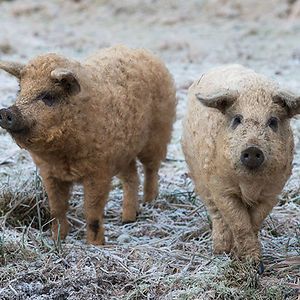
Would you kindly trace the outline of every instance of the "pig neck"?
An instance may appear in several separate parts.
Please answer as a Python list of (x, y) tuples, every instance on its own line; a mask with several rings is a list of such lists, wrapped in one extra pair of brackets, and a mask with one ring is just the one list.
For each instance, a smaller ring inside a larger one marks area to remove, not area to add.
[[(265, 177), (258, 174), (252, 174), (238, 173), (236, 168), (229, 163), (225, 158), (221, 160), (216, 160), (215, 168), (212, 169), (216, 172), (216, 177), (223, 187), (227, 194), (231, 194), (237, 196), (246, 204), (250, 206), (258, 201), (262, 196), (263, 198), (264, 188), (266, 181)], [(218, 170), (222, 170), (219, 174)]]
[(78, 157), (77, 155), (76, 157), (72, 151), (68, 151), (68, 149), (61, 149), (63, 150), (49, 151), (28, 151), (30, 152), (32, 156), (37, 157), (41, 160), (51, 165), (64, 163), (65, 164), (71, 164), (71, 162), (74, 162), (75, 158), (77, 161)]
[(239, 187), (241, 195), (242, 201), (251, 206), (253, 204), (257, 202), (262, 195), (263, 191), (264, 182), (260, 177), (260, 179), (253, 177), (255, 178), (247, 179), (242, 179), (239, 183)]
[(226, 172), (227, 176), (224, 176), (224, 174), (218, 174), (213, 180), (215, 181), (215, 185), (219, 186), (219, 192), (221, 195), (234, 196), (240, 198), (246, 205), (251, 206), (259, 201), (263, 196), (264, 198), (266, 192), (264, 189), (265, 182), (264, 178), (252, 176), (247, 178), (243, 177), (239, 177), (235, 175), (233, 177), (232, 172)]
[(63, 136), (50, 142), (43, 144), (39, 147), (34, 149), (28, 149), (30, 153), (32, 153), (36, 156), (40, 157), (42, 160), (47, 161), (51, 163), (62, 160), (68, 160), (72, 161), (76, 159), (85, 157), (87, 156), (86, 149), (82, 149), (82, 148), (77, 146), (81, 144), (78, 136), (74, 135), (70, 136), (66, 133), (64, 133)]

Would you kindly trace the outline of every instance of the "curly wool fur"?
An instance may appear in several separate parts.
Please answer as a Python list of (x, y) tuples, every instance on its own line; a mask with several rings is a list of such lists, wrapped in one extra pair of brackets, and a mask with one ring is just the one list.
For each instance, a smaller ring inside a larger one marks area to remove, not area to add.
[[(138, 185), (139, 181), (136, 166), (137, 158), (143, 163), (145, 175), (144, 190), (144, 202), (152, 201), (158, 194), (158, 171), (161, 162), (165, 157), (175, 115), (176, 100), (173, 79), (162, 62), (146, 50), (132, 50), (122, 46), (102, 50), (81, 63), (55, 54), (47, 54), (35, 58), (22, 69), (20, 82), (21, 90), (15, 105), (19, 110), (29, 129), (26, 133), (11, 133), (19, 146), (27, 148), (40, 169), (49, 198), (51, 212), (53, 219), (53, 236), (57, 238), (58, 221), (60, 225), (62, 238), (68, 233), (68, 223), (66, 217), (70, 188), (74, 182), (83, 183), (85, 194), (85, 210), (87, 222), (87, 239), (92, 244), (104, 244), (103, 223), (103, 212), (110, 188), (111, 178), (116, 175), (122, 180), (124, 193), (122, 218), (124, 222), (134, 221), (138, 212)], [(51, 78), (52, 70), (67, 70), (74, 74), (73, 82), (78, 82), (81, 91), (75, 95), (68, 95), (60, 83)], [(56, 96), (55, 104), (47, 106), (43, 95), (49, 91)]]
[[(293, 138), (286, 109), (273, 101), (274, 95), (278, 89), (277, 85), (265, 77), (238, 65), (232, 65), (217, 68), (205, 74), (190, 87), (187, 113), (184, 122), (182, 145), (191, 176), (195, 183), (196, 190), (206, 204), (213, 223), (213, 236), (214, 249), (215, 253), (228, 252), (234, 249), (240, 258), (249, 257), (258, 260), (260, 256), (260, 247), (257, 235), (263, 221), (277, 202), (277, 197), (291, 173), (293, 154)], [(220, 91), (234, 91), (238, 96), (234, 103), (225, 112), (203, 105), (195, 95), (199, 93), (208, 96)], [(261, 149), (264, 154), (265, 160), (259, 170), (248, 170), (242, 164), (240, 159), (242, 151), (251, 145), (255, 145)], [(268, 125), (269, 117), (277, 117), (279, 121), (278, 129), (275, 133)], [(232, 127), (232, 121), (235, 115), (242, 115), (242, 121), (234, 130)]]

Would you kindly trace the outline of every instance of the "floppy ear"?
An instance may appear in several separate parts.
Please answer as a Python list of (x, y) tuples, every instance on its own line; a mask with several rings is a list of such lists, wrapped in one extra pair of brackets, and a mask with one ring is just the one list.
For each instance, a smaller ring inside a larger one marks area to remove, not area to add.
[(280, 90), (276, 92), (276, 93), (273, 97), (273, 102), (285, 108), (287, 112), (289, 118), (291, 118), (297, 114), (299, 114), (300, 112), (300, 97), (288, 91), (284, 90)]
[(200, 93), (198, 93), (195, 95), (198, 100), (204, 105), (208, 107), (215, 108), (219, 110), (223, 113), (225, 113), (228, 108), (235, 102), (239, 95), (240, 94), (236, 91), (232, 90), (225, 90), (221, 91), (217, 91), (217, 92), (210, 95), (204, 95)]
[(51, 78), (53, 79), (61, 85), (67, 93), (71, 95), (75, 95), (79, 93), (81, 89), (80, 85), (74, 73), (67, 69), (60, 68), (53, 70), (51, 73)]
[(25, 65), (20, 63), (12, 62), (10, 62), (0, 61), (0, 69), (2, 69), (12, 75), (18, 78), (19, 80), (21, 77), (21, 72)]

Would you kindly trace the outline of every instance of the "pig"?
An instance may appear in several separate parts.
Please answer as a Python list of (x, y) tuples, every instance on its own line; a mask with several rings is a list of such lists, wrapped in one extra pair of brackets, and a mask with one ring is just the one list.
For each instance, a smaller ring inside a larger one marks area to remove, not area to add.
[(239, 65), (226, 65), (214, 69), (204, 74), (192, 84), (188, 92), (188, 106), (186, 115), (183, 122), (182, 146), (191, 177), (194, 182), (196, 191), (207, 207), (212, 223), (212, 231), (213, 249), (215, 253), (235, 253), (234, 257), (246, 261), (252, 261), (262, 268), (261, 251), (258, 233), (263, 222), (277, 202), (277, 197), (281, 192), (291, 173), (294, 147), (293, 136), (289, 120), (300, 111), (300, 100), (295, 94), (281, 89), (277, 83), (251, 70)]
[(71, 188), (74, 183), (82, 184), (84, 189), (84, 206), (87, 225), (87, 243), (101, 245), (105, 243), (103, 222), (105, 205), (111, 186), (112, 177), (117, 176), (121, 179), (123, 189), (122, 222), (135, 222), (139, 209), (138, 193), (139, 181), (137, 170), (137, 159), (142, 163), (144, 171), (144, 190), (143, 199), (145, 203), (151, 202), (158, 195), (158, 170), (166, 155), (167, 145), (171, 137), (172, 126), (175, 116), (176, 99), (173, 79), (163, 62), (148, 51), (141, 49), (130, 49), (124, 46), (117, 46), (101, 50), (82, 62), (77, 61), (52, 53), (38, 56), (25, 65), (12, 62), (0, 62), (0, 68), (16, 77), (20, 84), (20, 91), (14, 105), (0, 110), (0, 125), (9, 132), (17, 144), (22, 148), (27, 149), (40, 171), (49, 200), (49, 205), (52, 218), (52, 235), (55, 240), (59, 236), (64, 239), (70, 230), (66, 215)]

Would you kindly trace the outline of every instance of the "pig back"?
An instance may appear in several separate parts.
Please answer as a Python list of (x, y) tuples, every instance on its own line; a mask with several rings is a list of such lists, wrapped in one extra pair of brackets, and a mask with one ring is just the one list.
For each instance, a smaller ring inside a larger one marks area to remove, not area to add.
[[(157, 119), (164, 118), (167, 123), (172, 123), (175, 112), (175, 93), (172, 79), (168, 71), (161, 61), (145, 50), (131, 50), (125, 47), (120, 46), (113, 48), (105, 49), (87, 59), (84, 63), (88, 76), (84, 82), (85, 88), (89, 94), (89, 103), (88, 108), (84, 108), (85, 112), (89, 119), (86, 123), (85, 131), (89, 133), (90, 138), (93, 142), (93, 148), (97, 148), (104, 160), (119, 161), (127, 161), (138, 154), (148, 141), (151, 131), (155, 126)], [(169, 96), (173, 93), (173, 97)]]

